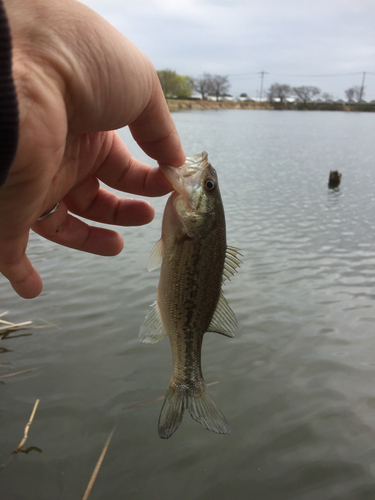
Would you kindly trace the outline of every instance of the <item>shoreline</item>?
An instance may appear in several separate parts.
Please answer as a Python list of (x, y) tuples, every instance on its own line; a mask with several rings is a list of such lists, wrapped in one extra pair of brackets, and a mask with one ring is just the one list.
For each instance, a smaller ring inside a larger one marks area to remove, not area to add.
[(168, 106), (170, 112), (194, 110), (213, 110), (233, 109), (256, 110), (290, 110), (313, 111), (334, 111), (357, 112), (375, 112), (375, 105), (366, 103), (360, 104), (323, 103), (279, 103), (248, 101), (216, 101), (192, 99), (166, 99)]
[(271, 110), (275, 108), (269, 103), (260, 103), (253, 101), (245, 101), (241, 102), (231, 101), (213, 101), (209, 100), (189, 99), (166, 99), (168, 106), (170, 111), (191, 110), (225, 109), (267, 109)]

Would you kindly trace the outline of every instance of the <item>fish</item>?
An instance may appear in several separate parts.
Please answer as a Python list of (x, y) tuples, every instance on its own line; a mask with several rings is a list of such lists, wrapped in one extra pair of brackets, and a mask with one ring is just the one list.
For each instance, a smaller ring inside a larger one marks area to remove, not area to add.
[(181, 424), (185, 410), (206, 429), (221, 434), (231, 433), (227, 420), (209, 391), (202, 374), (201, 355), (203, 336), (206, 332), (216, 332), (231, 338), (239, 331), (236, 317), (223, 295), (222, 284), (236, 273), (241, 263), (239, 249), (227, 245), (225, 217), (216, 171), (209, 162), (207, 152), (187, 157), (185, 164), (178, 169), (169, 165), (160, 165), (162, 171), (174, 188), (166, 204), (163, 216), (161, 238), (152, 250), (148, 264), (149, 272), (161, 266), (157, 297), (140, 328), (139, 337), (143, 343), (155, 343), (168, 336), (171, 344), (173, 363), (172, 376), (159, 417), (158, 432), (162, 439), (169, 439)]

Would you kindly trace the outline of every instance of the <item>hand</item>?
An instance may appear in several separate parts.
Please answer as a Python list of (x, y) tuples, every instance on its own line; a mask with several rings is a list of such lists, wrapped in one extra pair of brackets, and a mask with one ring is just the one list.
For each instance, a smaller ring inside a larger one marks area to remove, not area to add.
[[(71, 213), (101, 223), (121, 225), (141, 225), (152, 221), (154, 208), (143, 199), (121, 199), (99, 186), (99, 179), (114, 189), (145, 196), (159, 196), (167, 193), (172, 188), (158, 169), (133, 159), (114, 129), (128, 125), (135, 140), (148, 155), (161, 163), (179, 166), (185, 162), (185, 156), (153, 66), (144, 54), (126, 38), (91, 9), (73, 0), (3, 0), (12, 32), (13, 54), (13, 73), (18, 99), (20, 120), (19, 143), (16, 156), (7, 181), (0, 189), (0, 271), (10, 282), (17, 293), (24, 298), (34, 298), (42, 291), (42, 280), (25, 255), (30, 228), (47, 239), (72, 248), (102, 255), (117, 255), (123, 248), (123, 239), (117, 232), (87, 225)], [(59, 209), (50, 217), (38, 222), (39, 217), (53, 208), (60, 201)]]

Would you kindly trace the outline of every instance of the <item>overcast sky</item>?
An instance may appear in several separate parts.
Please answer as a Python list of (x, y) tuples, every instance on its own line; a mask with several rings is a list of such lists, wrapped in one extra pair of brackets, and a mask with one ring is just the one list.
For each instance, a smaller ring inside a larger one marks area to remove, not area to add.
[(111, 0), (82, 0), (85, 4), (97, 11), (137, 45), (148, 55), (157, 69), (171, 69), (180, 74), (197, 77), (205, 72), (229, 76), (231, 87), (230, 92), (235, 95), (245, 92), (251, 96), (259, 96), (261, 80), (260, 72), (265, 71), (263, 87), (267, 90), (272, 83), (285, 83), (292, 86), (313, 85), (330, 94), (336, 99), (345, 97), (345, 90), (355, 85), (360, 85), (365, 71), (365, 100), (375, 99), (375, 0)]

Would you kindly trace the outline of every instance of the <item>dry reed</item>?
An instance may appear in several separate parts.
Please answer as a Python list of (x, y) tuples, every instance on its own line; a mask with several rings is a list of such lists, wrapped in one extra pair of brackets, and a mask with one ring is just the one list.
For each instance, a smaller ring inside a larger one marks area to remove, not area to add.
[(32, 423), (38, 406), (40, 401), (38, 398), (35, 403), (31, 414), (28, 422), (25, 427), (24, 431), (24, 435), (20, 443), (17, 447), (12, 453), (8, 460), (2, 464), (0, 466), (0, 470), (4, 468), (6, 466), (12, 461), (14, 457), (22, 448), (26, 441), (28, 437), (28, 435), (29, 429)]
[(116, 427), (116, 423), (112, 430), (107, 439), (94, 470), (87, 487), (83, 497), (82, 500), (87, 500), (91, 491), (95, 481), (98, 474), (106, 453), (114, 433)]

